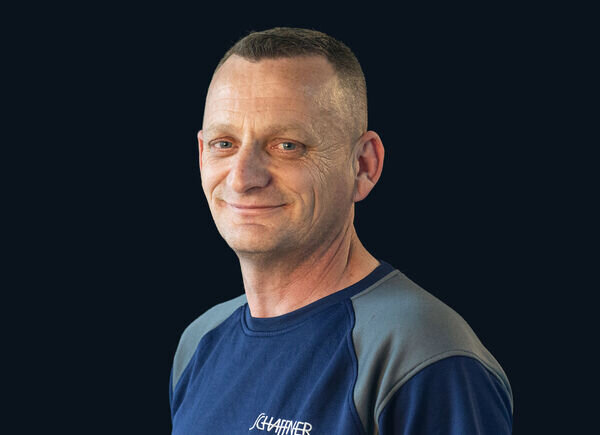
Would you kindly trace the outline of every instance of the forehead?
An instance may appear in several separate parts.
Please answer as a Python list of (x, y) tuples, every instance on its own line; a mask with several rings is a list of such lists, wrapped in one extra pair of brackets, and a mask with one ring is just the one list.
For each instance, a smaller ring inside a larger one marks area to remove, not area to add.
[(268, 119), (276, 117), (279, 123), (292, 122), (302, 122), (311, 124), (327, 112), (328, 106), (337, 86), (337, 77), (332, 66), (325, 58), (320, 56), (268, 59), (252, 62), (237, 56), (231, 56), (215, 74), (209, 88), (206, 103), (204, 122), (205, 129), (213, 122), (226, 122), (237, 124), (246, 122), (249, 118), (253, 120)]

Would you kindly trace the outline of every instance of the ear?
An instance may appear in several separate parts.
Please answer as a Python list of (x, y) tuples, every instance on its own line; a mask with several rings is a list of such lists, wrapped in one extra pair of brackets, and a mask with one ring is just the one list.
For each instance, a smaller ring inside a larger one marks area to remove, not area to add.
[(203, 132), (204, 131), (200, 130), (197, 135), (199, 148), (199, 163), (200, 171), (202, 168), (202, 163), (203, 143)]
[(355, 155), (356, 174), (353, 201), (356, 202), (363, 200), (371, 191), (381, 176), (384, 158), (384, 148), (381, 140), (377, 133), (373, 131), (368, 131), (362, 135), (357, 144)]

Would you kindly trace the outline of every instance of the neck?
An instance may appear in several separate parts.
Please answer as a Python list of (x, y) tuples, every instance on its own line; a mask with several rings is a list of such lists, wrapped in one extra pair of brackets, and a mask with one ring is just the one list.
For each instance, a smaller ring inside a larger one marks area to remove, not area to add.
[(331, 242), (308, 255), (285, 256), (267, 261), (251, 257), (239, 256), (244, 285), (250, 312), (253, 317), (273, 317), (288, 313), (345, 288), (365, 277), (380, 264), (364, 247), (358, 238), (353, 224), (349, 223)]

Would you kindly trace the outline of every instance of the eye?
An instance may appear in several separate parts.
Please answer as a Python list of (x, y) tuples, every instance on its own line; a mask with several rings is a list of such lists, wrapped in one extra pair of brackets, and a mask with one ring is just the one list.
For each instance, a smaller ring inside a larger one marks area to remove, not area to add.
[(298, 147), (295, 143), (289, 142), (283, 142), (277, 145), (283, 150), (286, 151), (293, 151), (297, 149)]
[(219, 149), (229, 149), (233, 147), (233, 145), (231, 142), (227, 141), (216, 141), (210, 146)]
[(278, 155), (283, 158), (296, 158), (304, 155), (305, 150), (305, 146), (301, 143), (282, 140), (280, 141), (276, 141), (274, 145), (271, 149)]

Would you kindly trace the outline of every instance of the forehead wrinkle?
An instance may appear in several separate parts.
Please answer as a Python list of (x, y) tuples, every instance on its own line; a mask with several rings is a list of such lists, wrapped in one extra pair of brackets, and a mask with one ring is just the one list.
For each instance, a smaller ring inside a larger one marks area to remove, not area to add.
[[(276, 123), (274, 124), (270, 124), (265, 127), (260, 129), (262, 134), (273, 136), (286, 133), (294, 133), (302, 135), (300, 136), (308, 135), (311, 139), (316, 141), (318, 136), (312, 124), (308, 125), (301, 123)], [(220, 122), (216, 122), (208, 125), (204, 130), (207, 136), (221, 132), (240, 132), (244, 130), (247, 117), (243, 117), (241, 125), (239, 127), (234, 123)]]
[(232, 107), (227, 107), (231, 105), (220, 105), (217, 107), (208, 107), (212, 110), (207, 110), (206, 113), (212, 115), (220, 112), (241, 113), (253, 113), (276, 112), (296, 112), (300, 114), (302, 118), (309, 118), (314, 117), (312, 114), (307, 112), (301, 108), (292, 107), (288, 104), (282, 107), (276, 106), (277, 105), (262, 104), (262, 105), (251, 107), (240, 107), (236, 105)]
[(275, 100), (294, 101), (298, 101), (303, 103), (307, 103), (303, 99), (297, 98), (298, 99), (288, 97), (266, 96), (253, 96), (247, 97), (237, 96), (235, 97), (225, 97), (213, 98), (209, 99), (210, 103), (214, 104), (213, 101), (217, 102), (222, 101), (237, 101), (260, 100)]
[(300, 99), (296, 99), (283, 97), (251, 97), (229, 98), (210, 99), (207, 103), (205, 112), (208, 113), (228, 110), (234, 112), (262, 112), (270, 110), (275, 111), (294, 111), (300, 113), (303, 117), (311, 115), (311, 105), (314, 105), (314, 100), (308, 101)]
[(288, 91), (291, 87), (297, 94), (296, 99), (306, 102), (306, 97), (311, 100), (318, 96), (322, 92), (321, 88), (328, 87), (330, 80), (325, 80), (317, 86), (309, 84), (295, 84), (283, 85), (279, 82), (268, 83), (260, 84), (252, 83), (246, 86), (240, 87), (240, 85), (218, 85), (214, 88), (211, 87), (207, 95), (207, 99), (215, 99), (219, 100), (232, 99), (244, 100), (253, 99), (283, 99), (287, 100), (294, 99), (293, 95), (286, 97), (279, 97), (282, 91)]
[(224, 111), (245, 113), (273, 111), (298, 112), (303, 118), (311, 115), (310, 111), (311, 102), (301, 99), (281, 97), (223, 97), (219, 98), (212, 98), (207, 101), (205, 115), (212, 116), (219, 112)]
[[(229, 109), (219, 109), (210, 114), (207, 113), (205, 117), (204, 124), (209, 125), (205, 129), (210, 128), (211, 124), (226, 124), (228, 119), (235, 121), (236, 118), (246, 118), (250, 113), (255, 114), (271, 113), (273, 109), (257, 109), (250, 111), (245, 111)], [(270, 124), (281, 125), (289, 125), (306, 127), (312, 125), (314, 120), (315, 122), (318, 118), (308, 115), (301, 111), (292, 109), (278, 109), (277, 112), (283, 112), (298, 113), (302, 116), (295, 119), (285, 120), (272, 123)], [(220, 112), (223, 116), (218, 116)], [(230, 124), (235, 124), (235, 122), (230, 122)], [(219, 120), (220, 117), (224, 120)]]
[(205, 125), (204, 130), (210, 130), (214, 128), (213, 125), (224, 125), (228, 124), (232, 126), (239, 124), (239, 120), (250, 117), (255, 114), (261, 115), (267, 113), (271, 113), (275, 112), (280, 113), (285, 112), (300, 116), (291, 116), (287, 119), (279, 119), (269, 123), (270, 125), (274, 125), (276, 129), (288, 129), (305, 130), (314, 129), (314, 126), (321, 117), (314, 116), (302, 110), (291, 108), (279, 108), (275, 109), (271, 108), (263, 109), (259, 108), (248, 110), (219, 108), (210, 112), (206, 111), (204, 122)]
[[(214, 111), (217, 113), (222, 112), (234, 114), (239, 114), (245, 116), (250, 113), (269, 113), (275, 110), (273, 109), (254, 109), (250, 111), (246, 110), (222, 109), (218, 109)], [(301, 118), (314, 119), (319, 119), (319, 118), (308, 115), (303, 112), (299, 110), (291, 109), (276, 109), (275, 111), (279, 112), (286, 112), (299, 113), (304, 116)], [(211, 114), (206, 116), (212, 118), (216, 116)]]

